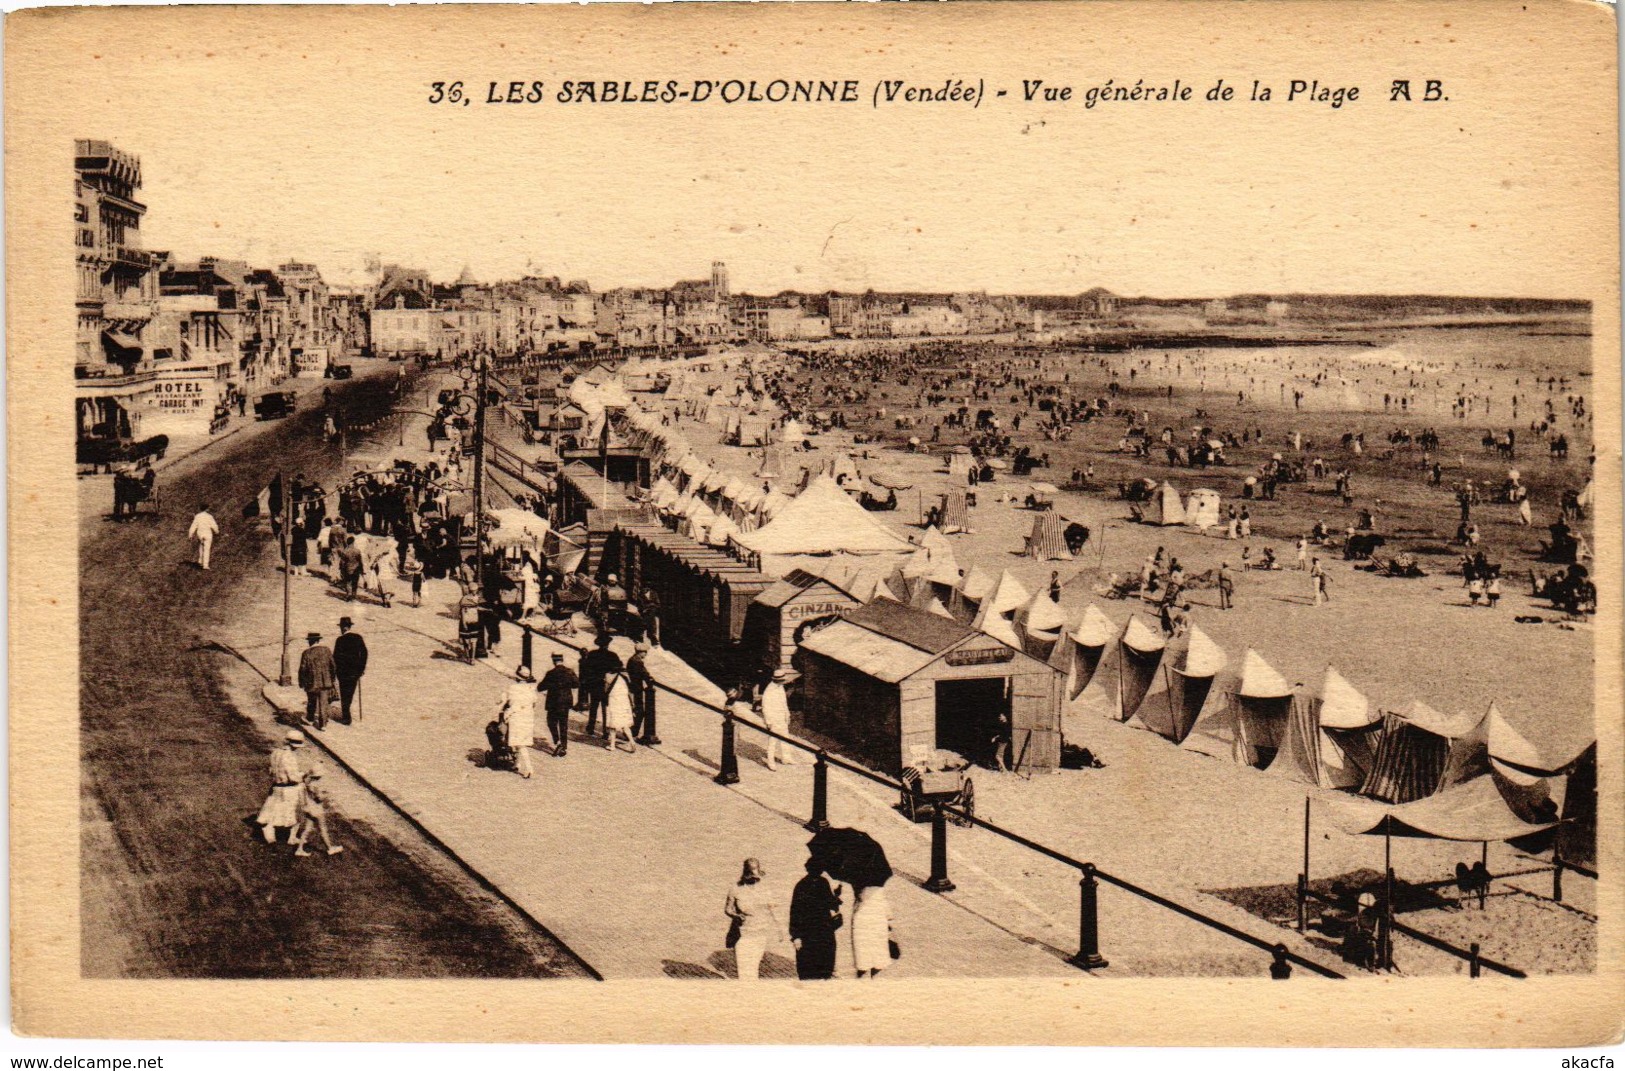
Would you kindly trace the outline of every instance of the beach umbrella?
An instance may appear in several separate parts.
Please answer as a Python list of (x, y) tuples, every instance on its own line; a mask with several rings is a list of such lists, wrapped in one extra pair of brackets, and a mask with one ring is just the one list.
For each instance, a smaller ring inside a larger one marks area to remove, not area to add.
[(1006, 471), (1009, 467), (1008, 463), (1001, 459), (996, 458), (985, 461), (985, 463), (988, 467), (997, 471)]
[(1046, 482), (1037, 482), (1030, 485), (1030, 490), (1036, 494), (1046, 494), (1053, 495), (1059, 493), (1059, 489), (1056, 485)]
[(847, 827), (833, 827), (816, 833), (807, 846), (810, 853), (829, 877), (858, 889), (884, 885), (893, 872), (882, 846), (871, 836), (863, 831)]
[(885, 489), (899, 491), (903, 491), (913, 487), (912, 482), (903, 480), (897, 477), (889, 475), (871, 475), (867, 478), (873, 483)]

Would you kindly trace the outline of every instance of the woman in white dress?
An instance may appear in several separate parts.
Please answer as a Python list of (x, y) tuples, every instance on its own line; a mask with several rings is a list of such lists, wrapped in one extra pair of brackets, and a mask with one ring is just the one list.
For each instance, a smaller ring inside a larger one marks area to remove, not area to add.
[(873, 978), (891, 962), (891, 912), (884, 885), (866, 887), (856, 890), (851, 920), (851, 940), (856, 971), (858, 979)]
[(776, 942), (783, 929), (778, 918), (776, 905), (762, 882), (766, 872), (759, 860), (751, 858), (744, 861), (741, 877), (726, 899), (725, 914), (739, 927), (735, 944), (736, 976), (739, 981), (754, 982), (759, 979), (760, 963), (769, 942)]
[(522, 617), (529, 618), (539, 606), (539, 576), (535, 563), (526, 551), (520, 570), (521, 600)]
[(627, 753), (635, 753), (636, 747), (632, 737), (633, 713), (629, 681), (624, 671), (617, 671), (607, 677), (605, 684), (606, 691), (605, 707), (606, 749), (615, 750), (618, 746), (618, 736), (625, 735)]
[(381, 603), (386, 609), (392, 605), (393, 593), (393, 585), (398, 575), (395, 554), (391, 552), (381, 554), (373, 561), (371, 569)]

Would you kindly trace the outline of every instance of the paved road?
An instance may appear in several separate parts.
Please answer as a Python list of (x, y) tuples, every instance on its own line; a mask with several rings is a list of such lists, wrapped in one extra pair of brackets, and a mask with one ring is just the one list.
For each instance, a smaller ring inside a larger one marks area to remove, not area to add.
[[(338, 467), (337, 449), (322, 442), (317, 400), (305, 412), (257, 435), (242, 435), (164, 473), (165, 516), (117, 525), (93, 516), (83, 524), (81, 550), (81, 675), (83, 968), (87, 974), (147, 977), (495, 977), (582, 976), (585, 972), (568, 950), (461, 877), (411, 835), (338, 816), (334, 833), (349, 848), (343, 856), (298, 861), (262, 845), (249, 822), (265, 794), (266, 744), (224, 699), (222, 655), (197, 649), (238, 607), (242, 577), (259, 565), (270, 533), (241, 519), (241, 508), (280, 468), (327, 481)], [(199, 501), (207, 501), (224, 528), (208, 573), (192, 568), (184, 530)], [(340, 384), (352, 422), (362, 423), (388, 408), (391, 377)], [(106, 494), (105, 480), (80, 485), (84, 494)]]

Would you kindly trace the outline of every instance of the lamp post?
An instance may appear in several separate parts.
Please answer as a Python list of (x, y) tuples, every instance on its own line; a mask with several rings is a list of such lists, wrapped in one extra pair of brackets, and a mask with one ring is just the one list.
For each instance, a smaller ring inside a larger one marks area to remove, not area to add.
[(475, 514), (476, 566), (480, 594), (483, 602), (487, 597), (484, 542), (485, 526), (484, 494), (485, 490), (485, 427), (490, 357), (488, 351), (475, 355), (478, 389), (475, 411), (475, 434), (474, 485), (473, 490)]
[[(485, 415), (488, 392), (490, 352), (481, 349), (457, 361), (456, 370), (464, 385), (456, 394), (455, 405), (460, 415), (469, 415), (471, 405), (474, 419), (474, 448), (473, 498), (475, 551), (475, 589), (484, 613), (487, 596), (484, 538), (486, 529), (484, 504), (485, 482)], [(483, 626), (476, 644), (476, 654), (483, 655), (486, 650)]]

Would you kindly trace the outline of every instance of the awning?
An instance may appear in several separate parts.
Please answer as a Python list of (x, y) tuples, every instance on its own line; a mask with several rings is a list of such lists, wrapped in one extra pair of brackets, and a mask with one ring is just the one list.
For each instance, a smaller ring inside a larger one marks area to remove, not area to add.
[(108, 329), (103, 332), (103, 338), (117, 348), (127, 350), (139, 350), (143, 349), (140, 339), (122, 330)]
[(1495, 774), (1485, 774), (1414, 802), (1393, 806), (1357, 799), (1338, 800), (1334, 805), (1333, 822), (1348, 833), (1381, 836), (1385, 831), (1385, 820), (1391, 818), (1393, 825), (1386, 830), (1394, 836), (1428, 837), (1460, 841), (1498, 841), (1516, 838), (1551, 828), (1555, 822), (1528, 823), (1515, 814), (1496, 783)]
[(133, 381), (125, 377), (108, 377), (105, 381), (92, 378), (75, 380), (75, 397), (82, 399), (130, 399), (153, 392), (155, 384), (153, 379), (149, 373), (138, 381)]

